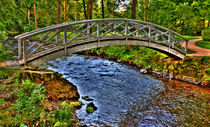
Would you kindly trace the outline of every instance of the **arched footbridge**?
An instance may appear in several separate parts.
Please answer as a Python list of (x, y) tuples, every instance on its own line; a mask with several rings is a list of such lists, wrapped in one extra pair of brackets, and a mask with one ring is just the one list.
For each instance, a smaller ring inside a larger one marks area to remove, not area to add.
[[(45, 60), (49, 60), (52, 58), (58, 57), (82, 51), (106, 46), (119, 45), (136, 45), (143, 46), (154, 49), (158, 50), (174, 57), (183, 59), (186, 56), (188, 40), (179, 34), (171, 30), (161, 26), (151, 23), (142, 21), (127, 19), (97, 19), (95, 20), (86, 20), (55, 25), (39, 29), (19, 35), (15, 36), (18, 41), (18, 51), (19, 59), (23, 59), (25, 64), (28, 63), (45, 59)], [(185, 49), (179, 44), (185, 41)]]

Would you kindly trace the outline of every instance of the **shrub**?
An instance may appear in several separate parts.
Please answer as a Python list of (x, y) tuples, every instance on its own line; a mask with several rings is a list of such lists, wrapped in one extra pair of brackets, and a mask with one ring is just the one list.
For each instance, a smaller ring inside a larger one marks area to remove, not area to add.
[(203, 30), (202, 35), (203, 40), (208, 41), (210, 41), (210, 28), (209, 28), (205, 30)]

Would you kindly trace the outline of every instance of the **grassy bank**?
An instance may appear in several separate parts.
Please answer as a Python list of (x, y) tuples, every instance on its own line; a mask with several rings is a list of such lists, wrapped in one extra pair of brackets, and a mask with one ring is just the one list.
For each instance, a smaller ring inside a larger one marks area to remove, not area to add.
[(42, 83), (33, 82), (27, 79), (21, 79), (20, 75), (22, 71), (18, 69), (13, 69), (0, 67), (0, 120), (1, 118), (0, 125), (3, 126), (59, 126), (70, 126), (75, 127), (77, 123), (75, 112), (75, 110), (78, 106), (78, 103), (75, 107), (74, 104), (80, 102), (62, 101), (52, 101), (47, 93), (47, 89), (43, 85)]
[(193, 81), (199, 81), (197, 80), (204, 82), (205, 85), (209, 84), (210, 78), (210, 66), (209, 68), (210, 62), (210, 58), (209, 56), (199, 57), (187, 57), (183, 60), (176, 60), (172, 58), (171, 58), (164, 54), (154, 50), (143, 47), (137, 46), (112, 46), (108, 47), (102, 47), (104, 48), (90, 50), (89, 53), (92, 53), (100, 55), (105, 55), (109, 57), (109, 58), (113, 58), (122, 61), (127, 62), (130, 64), (136, 65), (137, 67), (144, 68), (148, 70), (152, 70), (163, 73), (163, 74), (168, 75), (173, 75), (174, 78), (188, 79), (192, 78)]
[(199, 41), (195, 43), (196, 46), (207, 49), (210, 49), (210, 42), (206, 41)]
[[(78, 107), (78, 103), (80, 104), (80, 102), (72, 102), (71, 100), (52, 100), (52, 95), (49, 91), (45, 85), (43, 80), (41, 81), (36, 75), (34, 78), (35, 80), (33, 81), (23, 77), (22, 75), (24, 70), (20, 69), (16, 69), (3, 67), (0, 66), (0, 126), (56, 126), (54, 127), (62, 126), (73, 126), (71, 127), (77, 126), (77, 122), (75, 113), (75, 109)], [(11, 50), (5, 48), (5, 46), (0, 42), (0, 62), (8, 60), (13, 60), (11, 59), (14, 54)], [(59, 80), (64, 80), (60, 79), (57, 81), (46, 81), (50, 83), (49, 87), (50, 86), (58, 85), (57, 86), (58, 89)], [(60, 93), (60, 91), (52, 88), (54, 90), (53, 95), (57, 95), (54, 93), (58, 92), (63, 95), (66, 93)], [(77, 104), (75, 107), (75, 103)], [(62, 87), (64, 86), (59, 86)]]

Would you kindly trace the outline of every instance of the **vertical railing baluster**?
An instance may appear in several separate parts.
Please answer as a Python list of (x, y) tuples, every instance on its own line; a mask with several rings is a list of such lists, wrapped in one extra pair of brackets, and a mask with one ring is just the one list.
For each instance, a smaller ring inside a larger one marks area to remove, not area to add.
[(18, 59), (21, 59), (22, 57), (22, 43), (20, 38), (18, 41)]
[[(58, 42), (59, 38), (59, 36), (60, 32), (58, 32), (56, 36), (56, 44)], [(57, 31), (59, 31), (58, 29)]]
[(24, 65), (26, 65), (27, 61), (27, 57), (26, 54), (27, 56), (26, 51), (26, 44), (24, 39), (23, 44), (23, 55)]
[(171, 41), (171, 33), (169, 31), (168, 39), (168, 43), (172, 42)]
[(157, 31), (156, 34), (155, 40), (158, 41), (158, 39), (159, 33)]
[(151, 36), (151, 28), (149, 24), (149, 27), (148, 38), (152, 37)]
[(64, 45), (64, 51), (65, 55), (67, 55), (67, 51), (66, 38), (66, 30), (64, 28), (64, 37), (63, 41)]
[(137, 29), (136, 36), (137, 38), (139, 35), (139, 31)]
[(170, 52), (171, 45), (170, 41), (171, 43), (171, 33), (169, 32), (168, 38), (169, 50)]
[[(89, 39), (90, 37), (90, 33), (91, 29), (90, 27), (87, 31), (88, 37)], [(90, 24), (88, 21), (87, 25), (87, 29), (90, 25)]]
[(125, 21), (125, 31), (126, 43), (127, 45), (128, 37), (128, 21)]
[[(113, 33), (116, 37), (116, 31), (113, 29), (114, 30)], [(116, 25), (116, 22), (114, 22), (114, 29)]]
[(148, 37), (149, 41), (148, 46), (149, 48), (149, 44), (151, 41), (151, 27), (152, 26), (148, 25), (149, 26)]
[(97, 46), (97, 48), (100, 41), (100, 22), (98, 20), (97, 25), (97, 40), (98, 38)]

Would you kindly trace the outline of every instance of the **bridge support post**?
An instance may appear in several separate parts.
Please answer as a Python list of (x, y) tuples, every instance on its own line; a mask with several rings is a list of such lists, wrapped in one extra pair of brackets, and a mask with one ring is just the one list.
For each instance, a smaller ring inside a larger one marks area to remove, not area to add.
[(66, 40), (66, 30), (64, 30), (64, 37), (63, 41), (64, 45), (64, 51), (65, 55), (67, 55), (67, 51)]
[(186, 40), (185, 49), (186, 54), (185, 55), (187, 54), (187, 49), (189, 40)]
[(22, 43), (20, 38), (18, 41), (18, 59), (21, 59), (22, 57)]

